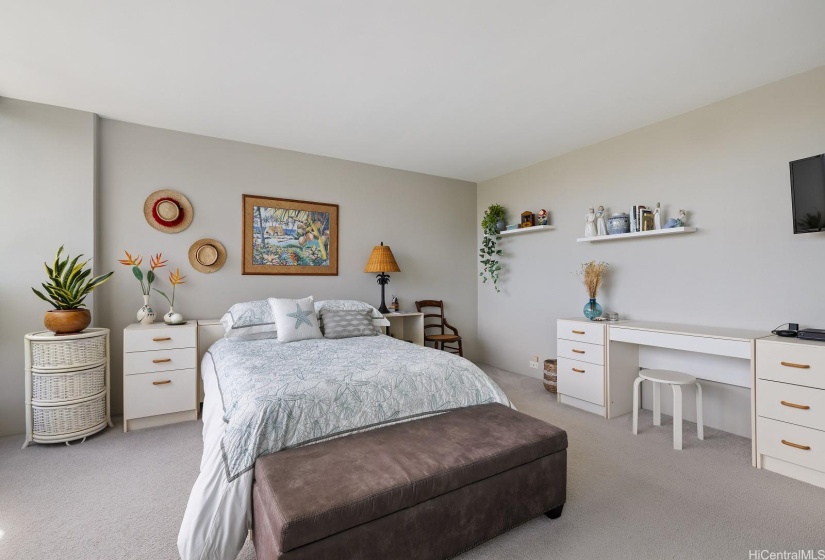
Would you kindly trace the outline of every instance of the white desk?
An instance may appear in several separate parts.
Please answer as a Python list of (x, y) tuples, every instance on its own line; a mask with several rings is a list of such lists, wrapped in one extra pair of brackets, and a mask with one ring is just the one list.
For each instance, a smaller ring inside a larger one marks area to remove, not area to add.
[(420, 345), (424, 345), (424, 314), (419, 312), (398, 312), (384, 314), (384, 318), (390, 322), (387, 328), (387, 334), (401, 340), (410, 340), (414, 343)]
[[(583, 318), (559, 320), (559, 359), (564, 358), (568, 341), (561, 340), (573, 338), (571, 324), (587, 325), (591, 330), (597, 325), (602, 325), (605, 331), (604, 408), (581, 407), (611, 418), (632, 412), (632, 384), (641, 368), (673, 369), (694, 375), (697, 379), (711, 382), (705, 392), (705, 416), (707, 425), (753, 438), (755, 421), (752, 389), (755, 370), (755, 340), (770, 335), (762, 331), (639, 321), (593, 322)], [(575, 401), (562, 393), (564, 369), (559, 368), (559, 381), (560, 401), (576, 405)], [(581, 359), (572, 354), (567, 354), (568, 358)], [(750, 408), (746, 418), (741, 412)], [(690, 411), (690, 405), (686, 404), (685, 410)]]

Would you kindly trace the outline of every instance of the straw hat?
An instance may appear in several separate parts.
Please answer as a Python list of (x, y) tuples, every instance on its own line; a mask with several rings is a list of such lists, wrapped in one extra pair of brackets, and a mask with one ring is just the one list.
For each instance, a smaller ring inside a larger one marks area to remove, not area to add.
[(154, 192), (147, 198), (144, 204), (144, 214), (148, 223), (157, 230), (168, 233), (176, 233), (187, 229), (193, 220), (193, 209), (191, 204), (185, 196), (177, 191), (165, 189)]
[(224, 246), (216, 240), (207, 238), (196, 241), (189, 249), (189, 260), (192, 267), (197, 270), (203, 273), (211, 273), (220, 269), (224, 264), (226, 260), (226, 252)]

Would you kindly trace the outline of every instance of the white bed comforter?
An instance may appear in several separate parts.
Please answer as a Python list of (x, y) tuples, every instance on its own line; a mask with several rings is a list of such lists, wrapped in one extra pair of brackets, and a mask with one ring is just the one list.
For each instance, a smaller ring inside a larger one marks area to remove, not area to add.
[(381, 336), (335, 340), (320, 339), (281, 344), (271, 340), (243, 341), (224, 339), (212, 346), (201, 363), (204, 387), (203, 430), (204, 448), (200, 474), (192, 490), (178, 538), (178, 545), (182, 560), (234, 560), (244, 543), (251, 520), (251, 491), (255, 458), (284, 449), (457, 408), (493, 402), (510, 403), (498, 386), (470, 361), (454, 355)]

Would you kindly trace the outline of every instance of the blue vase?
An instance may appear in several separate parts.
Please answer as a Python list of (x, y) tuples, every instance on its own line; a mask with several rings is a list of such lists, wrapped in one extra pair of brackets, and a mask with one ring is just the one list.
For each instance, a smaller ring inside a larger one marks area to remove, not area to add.
[(583, 310), (585, 317), (591, 320), (598, 317), (602, 316), (602, 308), (597, 302), (595, 298), (591, 298), (587, 304), (585, 305)]

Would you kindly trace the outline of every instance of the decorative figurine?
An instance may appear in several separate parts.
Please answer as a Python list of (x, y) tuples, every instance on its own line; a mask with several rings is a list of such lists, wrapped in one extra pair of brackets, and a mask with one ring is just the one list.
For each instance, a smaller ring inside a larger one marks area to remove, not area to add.
[(547, 217), (547, 211), (544, 209), (542, 209), (538, 212), (537, 217), (537, 225), (547, 225), (548, 218)]
[(658, 230), (662, 229), (661, 214), (661, 207), (659, 202), (657, 202), (653, 217), (654, 221), (654, 230)]
[(535, 223), (535, 215), (528, 211), (526, 211), (521, 214), (521, 223), (520, 227), (525, 228), (532, 227)]
[(585, 217), (586, 222), (585, 227), (585, 237), (593, 237), (597, 235), (596, 224), (595, 226), (596, 215), (593, 208), (594, 207), (590, 207)]
[(605, 236), (608, 234), (606, 220), (604, 216), (605, 212), (604, 207), (600, 205), (596, 213), (596, 222), (597, 236)]
[(667, 220), (664, 227), (668, 229), (671, 228), (683, 227), (686, 222), (686, 210), (680, 209), (678, 218), (671, 218)]

